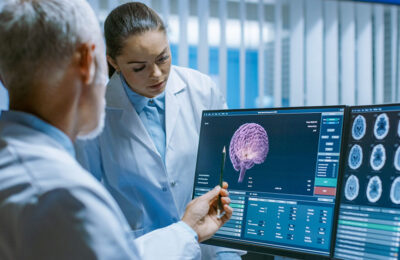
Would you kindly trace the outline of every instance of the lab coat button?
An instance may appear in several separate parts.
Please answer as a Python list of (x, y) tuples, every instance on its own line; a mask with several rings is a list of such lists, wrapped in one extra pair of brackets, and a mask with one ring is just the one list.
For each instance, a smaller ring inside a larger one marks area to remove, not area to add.
[(173, 188), (176, 184), (176, 182), (174, 181), (173, 182), (172, 180), (171, 185)]
[(166, 187), (162, 187), (162, 191), (165, 192), (167, 191), (167, 188)]

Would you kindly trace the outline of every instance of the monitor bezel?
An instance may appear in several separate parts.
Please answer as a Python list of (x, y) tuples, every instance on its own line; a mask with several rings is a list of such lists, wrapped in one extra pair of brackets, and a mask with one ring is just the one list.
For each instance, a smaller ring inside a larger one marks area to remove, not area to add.
[[(330, 247), (329, 255), (314, 253), (303, 251), (297, 251), (294, 249), (285, 249), (278, 246), (271, 246), (259, 245), (251, 243), (233, 241), (226, 238), (217, 238), (213, 237), (203, 242), (205, 244), (226, 247), (269, 255), (277, 255), (287, 257), (291, 257), (303, 259), (329, 259), (333, 256), (336, 237), (337, 221), (340, 202), (340, 195), (342, 180), (342, 176), (344, 168), (342, 161), (343, 161), (344, 141), (347, 140), (347, 129), (349, 117), (349, 107), (344, 105), (338, 105), (336, 106), (308, 106), (286, 107), (262, 108), (240, 109), (229, 109), (207, 110), (203, 110), (202, 113), (200, 132), (202, 127), (205, 113), (232, 112), (260, 111), (291, 110), (297, 110), (302, 109), (306, 110), (319, 109), (343, 109), (343, 118), (342, 137), (340, 147), (340, 154), (339, 159), (340, 165), (338, 171), (337, 185), (336, 192), (334, 212), (332, 224)], [(198, 149), (196, 163), (196, 170), (199, 158), (200, 138), (198, 141)], [(193, 182), (192, 200), (194, 198), (195, 190), (195, 178)]]
[(381, 104), (365, 105), (360, 105), (352, 106), (348, 106), (350, 113), (352, 109), (368, 108), (387, 107), (396, 106), (400, 107), (400, 103), (384, 103), (386, 104)]

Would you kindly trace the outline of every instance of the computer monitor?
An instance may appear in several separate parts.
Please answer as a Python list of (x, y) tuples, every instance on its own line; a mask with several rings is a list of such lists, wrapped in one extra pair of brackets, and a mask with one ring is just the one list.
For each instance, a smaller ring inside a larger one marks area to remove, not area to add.
[(399, 259), (400, 239), (400, 104), (395, 105), (367, 106), (350, 107), (349, 132), (343, 164), (345, 165), (340, 203), (339, 215), (334, 256), (338, 258), (351, 259)]
[(226, 161), (222, 179), (228, 182), (230, 195), (232, 201), (231, 206), (234, 210), (232, 218), (207, 243), (264, 253), (296, 257), (301, 256), (321, 258), (328, 257), (333, 253), (331, 239), (334, 227), (338, 175), (340, 171), (340, 159), (345, 110), (343, 105), (333, 107), (310, 107), (267, 109), (233, 110), (203, 111), (194, 184), (194, 197), (200, 196), (219, 184), (224, 146), (226, 150)]

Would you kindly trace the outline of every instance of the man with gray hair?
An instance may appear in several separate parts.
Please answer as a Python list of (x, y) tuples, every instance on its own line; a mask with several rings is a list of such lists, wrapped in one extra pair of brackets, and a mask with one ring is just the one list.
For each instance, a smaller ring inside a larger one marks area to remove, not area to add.
[[(182, 220), (165, 228), (154, 231), (135, 240), (130, 233), (128, 224), (121, 211), (111, 196), (98, 182), (75, 161), (72, 142), (78, 137), (85, 138), (94, 137), (101, 131), (105, 105), (104, 97), (107, 71), (104, 45), (96, 18), (89, 5), (84, 0), (6, 0), (0, 12), (0, 78), (8, 90), (10, 101), (10, 111), (3, 112), (0, 119), (0, 259), (191, 259), (199, 257), (200, 252), (198, 243), (212, 236), (233, 215), (225, 183), (223, 188), (218, 187), (189, 203)], [(217, 199), (220, 195), (225, 216), (217, 216)]]

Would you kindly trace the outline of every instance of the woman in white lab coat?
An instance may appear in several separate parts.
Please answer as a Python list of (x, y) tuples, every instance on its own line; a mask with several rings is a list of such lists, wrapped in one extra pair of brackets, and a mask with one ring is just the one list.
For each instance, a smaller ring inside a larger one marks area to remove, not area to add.
[[(192, 195), (198, 142), (202, 110), (226, 108), (225, 100), (218, 89), (209, 77), (194, 70), (171, 65), (171, 54), (164, 24), (158, 15), (144, 4), (131, 2), (115, 8), (106, 19), (104, 27), (107, 49), (107, 57), (110, 67), (110, 76), (106, 96), (107, 103), (105, 127), (101, 136), (93, 141), (77, 144), (77, 156), (79, 161), (106, 186), (121, 207), (136, 237), (180, 220)], [(239, 254), (229, 249), (209, 247), (203, 249), (203, 259), (240, 259)]]

